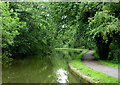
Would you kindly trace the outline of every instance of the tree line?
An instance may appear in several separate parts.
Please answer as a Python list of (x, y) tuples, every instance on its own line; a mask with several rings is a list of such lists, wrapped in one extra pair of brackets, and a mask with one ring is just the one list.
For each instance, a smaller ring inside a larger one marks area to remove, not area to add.
[(58, 2), (7, 2), (0, 2), (2, 7), (1, 11), (2, 11), (1, 17), (2, 19), (2, 44), (1, 44), (3, 55), (3, 62), (6, 63), (10, 62), (15, 58), (22, 58), (26, 56), (33, 55), (37, 54), (38, 52), (44, 55), (50, 54), (52, 50), (53, 49), (57, 47), (62, 48), (62, 47), (73, 48), (91, 49), (95, 49), (98, 54), (100, 57), (100, 59), (107, 59), (112, 60), (115, 62), (119, 61), (118, 60), (118, 56), (120, 55), (120, 12), (120, 2), (117, 3), (113, 2), (103, 2)]

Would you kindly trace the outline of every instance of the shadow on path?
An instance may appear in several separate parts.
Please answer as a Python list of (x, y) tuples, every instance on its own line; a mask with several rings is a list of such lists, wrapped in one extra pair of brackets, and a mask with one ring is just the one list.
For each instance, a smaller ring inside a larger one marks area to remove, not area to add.
[(101, 62), (96, 61), (98, 60), (93, 56), (94, 51), (88, 51), (87, 53), (83, 55), (81, 61), (82, 59), (82, 63), (91, 68), (95, 70), (106, 74), (112, 76), (116, 78), (119, 78), (120, 80), (120, 73), (118, 75), (118, 69), (120, 71), (120, 69), (108, 66), (105, 65), (100, 63)]

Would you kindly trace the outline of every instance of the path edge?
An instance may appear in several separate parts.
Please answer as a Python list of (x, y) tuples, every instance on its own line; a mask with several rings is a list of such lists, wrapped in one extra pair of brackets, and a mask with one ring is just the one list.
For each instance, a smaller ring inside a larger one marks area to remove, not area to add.
[(87, 83), (91, 83), (91, 84), (95, 83), (99, 83), (91, 79), (91, 77), (89, 77), (81, 73), (80, 70), (77, 69), (73, 67), (71, 63), (68, 64), (70, 72), (76, 77), (77, 77), (77, 79), (81, 81), (82, 80), (83, 80)]

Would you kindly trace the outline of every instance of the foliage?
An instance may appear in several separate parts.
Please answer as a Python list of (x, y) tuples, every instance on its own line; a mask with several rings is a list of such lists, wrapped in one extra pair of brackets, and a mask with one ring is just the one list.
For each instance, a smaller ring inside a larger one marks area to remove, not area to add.
[[(110, 57), (114, 58), (114, 59), (111, 60), (108, 56), (108, 60), (101, 60), (99, 59), (99, 55), (96, 52), (94, 52), (94, 55), (98, 60), (101, 63), (115, 68), (118, 68), (118, 57), (117, 60), (113, 60), (117, 58), (115, 56), (113, 57), (111, 54)], [(111, 50), (110, 53), (111, 53)], [(116, 53), (115, 54), (116, 54)], [(115, 58), (114, 57), (115, 57)]]
[(93, 18), (89, 18), (89, 27), (90, 31), (88, 33), (93, 36), (93, 40), (96, 36), (99, 37), (101, 35), (102, 36), (105, 41), (106, 39), (106, 44), (108, 40), (108, 35), (111, 37), (113, 37), (114, 32), (115, 34), (119, 32), (120, 30), (119, 26), (119, 22), (118, 18), (115, 18), (115, 17), (108, 14), (107, 11), (100, 11), (102, 12), (97, 12)]
[(10, 63), (13, 59), (9, 57), (13, 55), (9, 52), (11, 52), (9, 48), (10, 46), (14, 46), (15, 41), (14, 40), (17, 35), (19, 35), (19, 32), (18, 32), (21, 26), (20, 27), (21, 23), (20, 24), (19, 19), (17, 13), (14, 12), (12, 8), (11, 10), (9, 7), (9, 3), (7, 2), (8, 3), (4, 3), (0, 2), (2, 5), (2, 12), (1, 16), (2, 20), (2, 28), (1, 26), (2, 34), (2, 46), (1, 44), (2, 48), (3, 56), (2, 54), (3, 59), (2, 57), (3, 61), (3, 65), (7, 65), (5, 66), (12, 64)]
[(108, 56), (108, 60), (111, 60), (115, 63), (119, 63), (119, 59), (120, 51), (120, 45), (118, 44), (119, 40), (118, 42), (113, 42), (111, 43), (109, 49), (110, 47), (110, 51)]
[[(53, 12), (52, 13), (53, 18), (55, 18), (54, 21), (55, 22), (59, 23), (57, 28), (56, 37), (55, 37), (57, 44), (56, 42), (56, 47), (70, 47), (72, 48), (95, 49), (95, 47), (100, 57), (100, 59), (107, 59), (110, 51), (109, 48), (111, 42), (114, 43), (113, 38), (119, 35), (119, 16), (117, 12), (119, 11), (119, 3), (100, 3), (96, 2), (92, 3), (91, 2), (79, 3), (74, 3), (68, 2), (66, 3), (63, 2), (59, 3), (52, 3), (50, 4)], [(116, 6), (116, 10), (112, 8)], [(61, 44), (58, 44), (59, 43)]]
[(114, 38), (117, 34), (117, 37), (120, 31), (120, 27), (119, 26), (120, 22), (119, 22), (118, 18), (113, 17), (115, 16), (109, 15), (107, 11), (103, 11), (101, 12), (97, 12), (94, 17), (89, 19), (89, 27), (90, 31), (88, 33), (93, 36), (91, 37), (95, 40), (96, 44), (98, 50), (97, 51), (100, 56), (100, 59), (106, 59), (108, 58), (109, 46), (113, 39), (113, 36)]
[(104, 60), (105, 61), (100, 60), (101, 63), (115, 68), (118, 68), (118, 64), (114, 63), (113, 61), (107, 60), (106, 61)]
[[(48, 12), (45, 11), (47, 11), (45, 5), (48, 5), (44, 3), (33, 3), (29, 2), (23, 3), (17, 3), (11, 2), (10, 5), (10, 9), (12, 9), (17, 13), (20, 20), (20, 22), (22, 22), (24, 24), (22, 28), (19, 29), (19, 36), (16, 36), (14, 42), (15, 42), (14, 46), (10, 47), (11, 50), (14, 57), (15, 56), (31, 55), (35, 54), (40, 51), (45, 53), (48, 53), (45, 51), (49, 50), (49, 48), (52, 44), (50, 43), (53, 43), (49, 40), (52, 40), (52, 31), (50, 31), (54, 29), (49, 29), (53, 26), (49, 25), (51, 22), (51, 21), (47, 19), (51, 17), (47, 16)], [(13, 49), (15, 50), (12, 50)]]
[(75, 58), (77, 59), (81, 59), (84, 54), (88, 52), (89, 51), (83, 51), (80, 55)]
[(19, 17), (18, 19), (17, 13), (14, 12), (12, 8), (11, 10), (9, 7), (9, 3), (8, 2), (6, 3), (2, 3), (2, 15), (1, 13), (2, 21), (2, 29), (1, 27), (2, 31), (2, 44), (3, 42), (2, 46), (3, 48), (7, 48), (10, 46), (8, 45), (13, 45), (14, 43), (14, 37), (15, 39), (16, 35), (19, 35), (18, 29), (19, 31), (20, 26)]
[(3, 53), (5, 54), (2, 55), (2, 62), (5, 67), (7, 67), (11, 65), (13, 60), (14, 59), (8, 57), (13, 55), (8, 51), (7, 51)]
[[(66, 48), (71, 48), (96, 49), (96, 51), (99, 55), (101, 60), (102, 59), (112, 59), (115, 63), (118, 59), (119, 53), (119, 44), (120, 38), (119, 40), (120, 32), (120, 17), (119, 15), (120, 3), (116, 3), (110, 2), (112, 3), (92, 2), (62, 2), (58, 3), (52, 2), (47, 3), (39, 2), (20, 2), (22, 3), (14, 2), (1, 2), (2, 4), (2, 19), (3, 41), (3, 53), (9, 50), (9, 51), (12, 55), (13, 58), (21, 58), (30, 55), (34, 55), (40, 52), (42, 56), (42, 54), (50, 54), (52, 49), (53, 48), (57, 48), (61, 47)], [(117, 47), (114, 46), (117, 44)]]

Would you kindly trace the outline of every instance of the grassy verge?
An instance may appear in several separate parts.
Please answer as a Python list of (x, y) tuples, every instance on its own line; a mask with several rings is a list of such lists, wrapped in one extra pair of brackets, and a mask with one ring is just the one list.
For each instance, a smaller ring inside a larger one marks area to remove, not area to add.
[(72, 63), (73, 67), (78, 69), (78, 71), (79, 69), (81, 73), (87, 76), (91, 77), (91, 79), (97, 82), (102, 83), (118, 83), (118, 79), (110, 76), (102, 73), (94, 70), (89, 67), (88, 67), (81, 63), (81, 59), (82, 55), (86, 53), (87, 51), (84, 52), (84, 51), (78, 56), (77, 57), (74, 61), (73, 59)]
[(71, 48), (55, 48), (55, 50), (68, 50), (79, 51), (83, 51), (83, 49), (79, 49)]
[(74, 59), (81, 59), (81, 58), (83, 55), (84, 54), (88, 52), (89, 51), (84, 51)]
[(99, 62), (101, 62), (103, 64), (116, 68), (118, 68), (118, 64), (116, 64), (111, 61), (106, 60), (102, 61), (104, 60), (99, 60)]
[(106, 60), (100, 60), (98, 55), (95, 51), (94, 53), (94, 55), (98, 60), (99, 62), (108, 66), (115, 67), (113, 68), (118, 68), (118, 64), (114, 63), (112, 62), (114, 61)]

